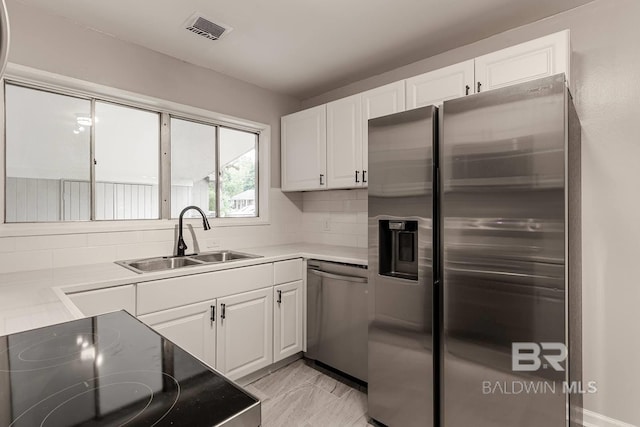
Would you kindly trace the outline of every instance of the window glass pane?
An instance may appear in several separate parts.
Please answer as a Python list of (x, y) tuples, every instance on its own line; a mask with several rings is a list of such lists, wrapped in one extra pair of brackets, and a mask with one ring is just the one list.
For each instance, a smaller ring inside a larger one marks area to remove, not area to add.
[(220, 217), (257, 217), (257, 169), (256, 165), (257, 153), (257, 135), (253, 133), (220, 127), (220, 144), (219, 148), (220, 156), (221, 179), (220, 188), (221, 196)]
[[(177, 218), (184, 207), (191, 205), (199, 206), (208, 216), (215, 217), (216, 205), (216, 156), (215, 149), (216, 127), (184, 120), (171, 118), (171, 213), (173, 218)], [(195, 217), (200, 215), (195, 211), (191, 210), (186, 213), (185, 217)]]
[(6, 222), (34, 222), (90, 220), (90, 101), (72, 97), (6, 84), (6, 192), (5, 196)]
[(96, 219), (102, 220), (121, 219), (148, 219), (159, 218), (159, 141), (160, 123), (159, 114), (128, 107), (101, 102), (96, 102), (95, 111), (95, 158), (96, 194), (95, 199)]

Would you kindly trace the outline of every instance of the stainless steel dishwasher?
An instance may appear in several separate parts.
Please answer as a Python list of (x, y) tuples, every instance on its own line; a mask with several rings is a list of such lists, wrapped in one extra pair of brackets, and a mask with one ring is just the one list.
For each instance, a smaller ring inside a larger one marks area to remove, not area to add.
[(307, 272), (307, 358), (318, 361), (363, 381), (367, 382), (367, 336), (368, 332), (367, 315), (367, 267), (323, 261), (309, 260)]

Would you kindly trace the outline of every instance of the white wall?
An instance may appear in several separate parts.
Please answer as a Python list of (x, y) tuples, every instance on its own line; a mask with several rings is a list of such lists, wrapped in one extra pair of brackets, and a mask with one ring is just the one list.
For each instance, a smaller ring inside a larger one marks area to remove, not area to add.
[[(598, 394), (585, 396), (585, 408), (630, 423), (640, 425), (640, 336), (637, 331), (640, 327), (640, 288), (637, 274), (640, 257), (640, 199), (637, 194), (640, 181), (640, 145), (638, 121), (640, 117), (640, 2), (636, 0), (599, 0), (581, 7), (388, 72), (335, 90), (303, 102), (303, 107), (309, 107), (471, 58), (518, 43), (564, 29), (570, 29), (573, 52), (571, 68), (571, 89), (582, 126), (582, 145), (583, 285), (584, 379), (598, 381)], [(596, 425), (613, 425), (600, 420)]]

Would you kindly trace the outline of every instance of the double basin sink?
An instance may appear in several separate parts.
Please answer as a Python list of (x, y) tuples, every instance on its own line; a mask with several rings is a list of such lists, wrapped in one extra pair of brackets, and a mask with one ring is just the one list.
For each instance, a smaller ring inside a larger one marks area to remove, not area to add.
[(200, 266), (205, 265), (231, 262), (246, 259), (259, 258), (261, 256), (226, 250), (224, 251), (211, 252), (182, 256), (159, 257), (122, 261), (116, 261), (117, 264), (137, 273), (153, 272), (171, 270), (192, 266)]

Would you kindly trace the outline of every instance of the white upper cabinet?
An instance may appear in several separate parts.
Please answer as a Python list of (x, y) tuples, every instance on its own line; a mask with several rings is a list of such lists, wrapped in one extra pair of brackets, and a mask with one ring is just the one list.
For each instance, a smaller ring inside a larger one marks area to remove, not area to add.
[(363, 186), (367, 187), (367, 182), (366, 175), (368, 167), (368, 120), (390, 114), (405, 111), (405, 81), (397, 81), (362, 93), (363, 137), (362, 152), (364, 181)]
[(410, 78), (405, 81), (406, 85), (406, 106), (407, 110), (430, 105), (439, 105), (447, 100), (475, 93), (474, 76), (474, 60), (469, 60), (463, 62), (429, 72)]
[(362, 98), (363, 118), (367, 120), (403, 111), (405, 110), (405, 85), (403, 80), (372, 89), (361, 94)]
[(352, 96), (328, 103), (327, 107), (327, 189), (351, 188), (362, 186), (363, 156), (362, 150), (363, 146), (362, 135), (363, 130), (362, 123), (362, 115), (361, 94)]
[(532, 80), (564, 72), (569, 83), (570, 52), (569, 29), (561, 32), (556, 33), (485, 55), (475, 59), (476, 92), (499, 88)]
[(569, 29), (537, 39), (404, 80), (385, 85), (371, 90), (287, 116), (282, 117), (282, 191), (295, 191), (367, 187), (368, 151), (368, 120), (403, 111), (429, 105), (440, 105), (447, 100), (520, 83), (564, 72), (569, 83), (570, 53)]
[(282, 180), (282, 191), (320, 190), (326, 188), (326, 104), (282, 117), (281, 122)]

